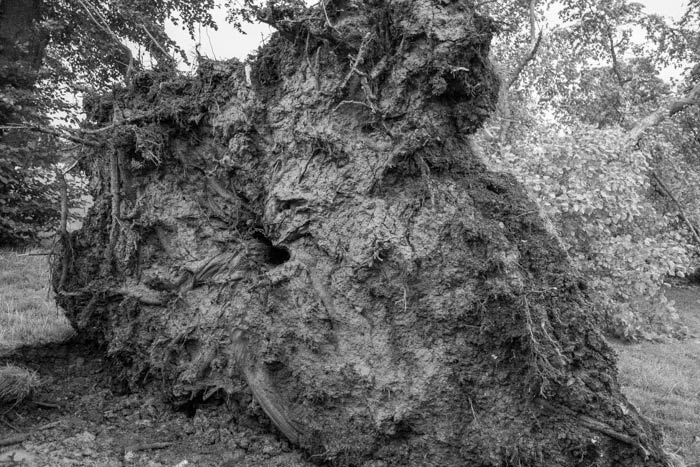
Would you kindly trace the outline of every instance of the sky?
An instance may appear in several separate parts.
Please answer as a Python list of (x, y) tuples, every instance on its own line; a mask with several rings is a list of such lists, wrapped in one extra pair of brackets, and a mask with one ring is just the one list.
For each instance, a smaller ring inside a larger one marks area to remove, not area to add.
[[(196, 40), (192, 40), (182, 28), (171, 24), (166, 27), (166, 31), (175, 39), (191, 58), (196, 56), (195, 51), (196, 43), (200, 43), (199, 51), (201, 55), (221, 60), (235, 57), (243, 60), (260, 45), (266, 36), (272, 34), (272, 28), (263, 24), (246, 25), (246, 34), (239, 33), (229, 24), (225, 20), (225, 11), (220, 7), (214, 12), (215, 20), (219, 27), (218, 30), (201, 27), (197, 35)], [(647, 12), (657, 14), (675, 19), (679, 19), (687, 3), (685, 0), (632, 0), (643, 5)], [(182, 64), (182, 69), (188, 69), (188, 65)]]
[(199, 53), (210, 58), (221, 60), (233, 58), (245, 59), (250, 53), (254, 52), (264, 39), (272, 33), (273, 29), (267, 25), (261, 24), (246, 24), (244, 28), (246, 34), (239, 33), (234, 27), (225, 21), (225, 12), (219, 8), (214, 15), (219, 30), (202, 27), (197, 32), (195, 40), (190, 37), (188, 32), (184, 31), (181, 27), (170, 24), (166, 26), (166, 32), (177, 41), (191, 59), (196, 56), (195, 49), (199, 41)]
[(647, 12), (669, 17), (676, 19), (680, 19), (687, 5), (687, 1), (677, 0), (636, 0), (636, 3), (639, 3), (645, 6)]
[[(670, 18), (674, 20), (679, 20), (687, 6), (687, 2), (682, 0), (635, 0), (645, 6), (646, 12), (656, 14)], [(673, 79), (677, 79), (681, 78), (683, 66), (669, 66), (661, 70), (659, 74), (664, 81), (669, 82)]]

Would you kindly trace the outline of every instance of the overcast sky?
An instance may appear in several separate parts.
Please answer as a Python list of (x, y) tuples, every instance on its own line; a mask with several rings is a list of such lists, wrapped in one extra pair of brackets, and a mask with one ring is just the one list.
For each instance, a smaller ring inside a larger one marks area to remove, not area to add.
[(677, 0), (637, 0), (636, 2), (645, 6), (646, 10), (650, 13), (654, 13), (678, 19), (682, 16), (683, 12), (687, 6), (687, 1)]

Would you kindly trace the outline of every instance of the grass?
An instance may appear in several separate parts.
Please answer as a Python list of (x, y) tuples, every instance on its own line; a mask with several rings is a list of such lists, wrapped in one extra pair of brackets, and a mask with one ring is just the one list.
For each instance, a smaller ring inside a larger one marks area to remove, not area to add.
[[(700, 339), (696, 337), (683, 341), (674, 341), (665, 343), (613, 344), (619, 355), (620, 382), (627, 397), (644, 415), (656, 423), (664, 431), (667, 450), (678, 454), (684, 458), (688, 466), (700, 466)], [(700, 287), (679, 289), (675, 288), (667, 291), (667, 296), (675, 302), (676, 307), (684, 322), (695, 336), (700, 336)]]
[(35, 371), (9, 364), (0, 367), (0, 404), (15, 404), (20, 402), (31, 395), (34, 390), (41, 385), (39, 376)]
[(50, 292), (49, 279), (48, 257), (27, 255), (13, 250), (1, 249), (0, 254), (0, 353), (21, 345), (63, 341), (72, 334), (73, 330), (61, 311), (55, 304)]

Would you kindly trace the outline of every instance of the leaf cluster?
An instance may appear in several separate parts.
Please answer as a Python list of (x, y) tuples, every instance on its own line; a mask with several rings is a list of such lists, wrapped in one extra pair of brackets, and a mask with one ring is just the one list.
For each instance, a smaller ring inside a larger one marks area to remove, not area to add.
[(18, 245), (35, 240), (39, 229), (54, 229), (60, 216), (58, 192), (55, 188), (50, 167), (52, 162), (48, 157), (36, 157), (36, 153), (48, 152), (52, 142), (46, 138), (38, 138), (34, 135), (22, 135), (27, 144), (22, 145), (8, 144), (0, 139), (0, 152), (3, 156), (0, 160), (0, 245)]
[[(67, 146), (52, 136), (19, 130), (15, 127), (46, 127), (53, 116), (75, 126), (80, 123), (79, 97), (88, 91), (107, 93), (116, 86), (129, 81), (136, 72), (145, 67), (144, 57), (150, 57), (161, 68), (174, 72), (175, 54), (186, 55), (165, 32), (164, 25), (167, 20), (183, 24), (193, 36), (198, 24), (216, 28), (210, 12), (215, 5), (214, 0), (154, 0), (43, 0), (40, 10), (32, 10), (35, 24), (27, 26), (34, 34), (1, 45), (0, 64), (0, 204), (0, 243), (19, 243), (34, 240), (38, 231), (55, 228), (59, 213), (58, 190), (52, 174), (61, 158), (57, 155)], [(147, 147), (152, 142), (144, 141), (142, 146)], [(1, 18), (11, 22), (14, 18)], [(37, 67), (37, 57), (42, 67)]]

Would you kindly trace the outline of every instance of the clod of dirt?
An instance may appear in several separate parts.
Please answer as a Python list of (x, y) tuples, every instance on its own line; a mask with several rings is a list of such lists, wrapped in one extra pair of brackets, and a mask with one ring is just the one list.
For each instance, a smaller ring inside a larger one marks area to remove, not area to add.
[(16, 404), (31, 396), (34, 391), (40, 386), (41, 382), (38, 374), (34, 371), (9, 364), (0, 367), (0, 404)]

